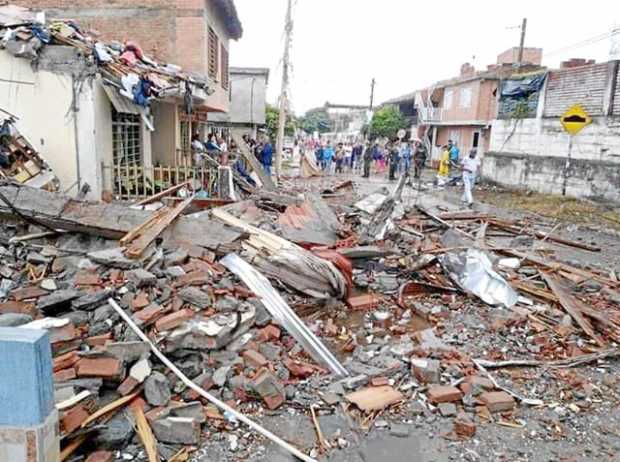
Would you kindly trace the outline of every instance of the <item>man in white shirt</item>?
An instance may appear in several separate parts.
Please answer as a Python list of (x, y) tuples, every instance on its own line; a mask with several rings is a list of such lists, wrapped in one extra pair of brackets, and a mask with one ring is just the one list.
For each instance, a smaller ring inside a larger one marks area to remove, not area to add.
[(476, 157), (477, 151), (475, 148), (470, 151), (469, 156), (465, 157), (461, 162), (463, 173), (462, 177), (464, 186), (464, 191), (460, 201), (467, 204), (468, 207), (471, 207), (473, 203), (473, 199), (472, 192), (477, 172), (480, 165), (480, 160)]

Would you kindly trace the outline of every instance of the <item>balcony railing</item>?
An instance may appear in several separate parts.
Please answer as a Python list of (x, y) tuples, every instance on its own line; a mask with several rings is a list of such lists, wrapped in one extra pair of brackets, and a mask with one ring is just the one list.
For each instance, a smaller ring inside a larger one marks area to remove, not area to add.
[(427, 107), (418, 108), (418, 117), (419, 123), (426, 123), (439, 122), (443, 120), (443, 108)]

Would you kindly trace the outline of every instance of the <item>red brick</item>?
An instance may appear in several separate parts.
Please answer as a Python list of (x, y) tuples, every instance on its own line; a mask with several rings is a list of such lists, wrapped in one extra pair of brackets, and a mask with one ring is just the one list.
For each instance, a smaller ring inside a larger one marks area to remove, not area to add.
[(74, 280), (74, 285), (79, 286), (101, 285), (101, 280), (98, 274), (90, 271), (80, 271), (75, 275)]
[(515, 405), (515, 401), (513, 397), (506, 392), (502, 391), (498, 391), (494, 392), (486, 392), (479, 396), (480, 401), (488, 408), (489, 412), (494, 413), (510, 411), (514, 409)]
[(474, 436), (476, 432), (476, 425), (467, 415), (462, 413), (458, 415), (454, 421), (454, 432), (459, 436), (463, 438), (470, 438)]
[(380, 299), (374, 294), (364, 294), (362, 295), (352, 296), (347, 299), (347, 304), (351, 309), (356, 310), (364, 310), (372, 308), (378, 306)]
[(156, 329), (160, 332), (172, 329), (180, 325), (184, 322), (188, 320), (193, 318), (195, 314), (192, 310), (188, 309), (184, 309), (165, 316), (159, 319), (155, 324)]
[(294, 361), (288, 358), (283, 361), (285, 366), (295, 378), (306, 378), (310, 376), (314, 373), (315, 369), (311, 366), (307, 364), (298, 361)]
[(385, 377), (375, 377), (370, 379), (370, 385), (374, 387), (383, 386), (389, 385), (389, 379)]
[(257, 336), (257, 340), (263, 342), (278, 340), (281, 336), (281, 332), (280, 328), (272, 324), (269, 324), (260, 330)]
[(165, 314), (165, 308), (155, 304), (153, 304), (142, 310), (137, 312), (133, 314), (134, 319), (135, 319), (143, 324), (151, 324), (164, 314)]
[(61, 355), (53, 359), (53, 371), (55, 372), (74, 366), (78, 362), (80, 358), (77, 352), (73, 351), (68, 353)]
[(98, 346), (105, 345), (112, 340), (112, 334), (113, 333), (109, 332), (108, 333), (101, 335), (97, 336), (93, 336), (86, 339), (86, 343), (90, 346)]
[(87, 410), (83, 405), (78, 405), (74, 407), (63, 413), (60, 419), (61, 431), (66, 434), (71, 433), (80, 427), (81, 425), (90, 415)]
[(122, 362), (115, 358), (100, 357), (98, 358), (82, 358), (77, 364), (76, 368), (78, 377), (93, 377), (112, 378), (119, 377), (122, 371)]
[(53, 380), (56, 382), (62, 382), (74, 379), (77, 375), (75, 370), (73, 367), (65, 369), (53, 373)]
[(145, 416), (149, 422), (153, 423), (152, 422), (159, 419), (166, 411), (167, 413), (167, 408), (163, 406), (159, 406), (151, 409), (147, 412), (146, 411)]
[(121, 395), (125, 396), (130, 394), (140, 383), (139, 381), (134, 378), (130, 376), (129, 376), (118, 386), (117, 390)]
[(174, 283), (175, 287), (192, 286), (200, 286), (204, 285), (208, 283), (210, 279), (209, 273), (205, 271), (198, 270), (196, 271), (192, 271), (175, 279)]
[(31, 286), (33, 287), (28, 287), (17, 289), (11, 292), (9, 295), (17, 301), (20, 301), (33, 298), (38, 298), (45, 295), (49, 295), (49, 292), (37, 286)]
[(91, 453), (88, 457), (85, 462), (113, 462), (114, 458), (114, 456), (112, 452), (106, 451), (97, 451), (92, 453)]
[(131, 302), (132, 307), (134, 311), (138, 311), (142, 309), (147, 307), (150, 304), (149, 299), (147, 294), (143, 292), (139, 292), (133, 299)]
[(429, 390), (427, 394), (429, 399), (431, 403), (436, 404), (446, 402), (452, 402), (461, 400), (462, 396), (461, 392), (458, 388), (451, 386), (433, 385)]
[(259, 368), (267, 365), (268, 361), (262, 354), (255, 350), (246, 350), (241, 354), (247, 365), (255, 368)]
[(31, 315), (33, 317), (38, 313), (33, 304), (19, 301), (8, 301), (0, 304), (0, 314), (13, 313), (18, 313)]

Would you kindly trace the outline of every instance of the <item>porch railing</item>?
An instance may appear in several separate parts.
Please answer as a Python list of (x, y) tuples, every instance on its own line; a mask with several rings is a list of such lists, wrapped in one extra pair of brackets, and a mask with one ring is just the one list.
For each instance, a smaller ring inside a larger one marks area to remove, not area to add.
[(443, 117), (443, 108), (427, 107), (418, 108), (418, 116), (419, 122), (438, 122), (442, 121)]
[(145, 166), (136, 164), (128, 165), (119, 164), (109, 165), (102, 165), (105, 189), (111, 188), (116, 199), (123, 200), (131, 200), (145, 198), (178, 184), (191, 180), (196, 180), (208, 194), (211, 198), (215, 193), (217, 184), (217, 169), (210, 167), (174, 166)]

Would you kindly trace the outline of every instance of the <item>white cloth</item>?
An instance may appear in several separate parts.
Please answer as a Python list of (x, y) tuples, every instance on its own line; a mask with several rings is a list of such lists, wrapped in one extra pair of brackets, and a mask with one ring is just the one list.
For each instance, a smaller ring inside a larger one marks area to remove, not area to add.
[(470, 172), (475, 176), (479, 167), (481, 161), (477, 158), (472, 158), (468, 156), (464, 158), (461, 162), (462, 165), (464, 170), (466, 170)]

